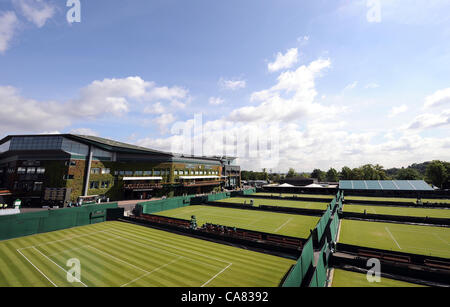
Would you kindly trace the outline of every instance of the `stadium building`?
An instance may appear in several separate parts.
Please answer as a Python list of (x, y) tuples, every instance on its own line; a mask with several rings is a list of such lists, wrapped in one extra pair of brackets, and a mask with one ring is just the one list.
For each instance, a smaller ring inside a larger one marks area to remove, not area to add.
[(144, 199), (153, 196), (173, 196), (187, 194), (196, 194), (220, 190), (224, 188), (232, 189), (240, 187), (240, 168), (233, 157), (212, 157), (177, 154), (149, 149), (98, 137), (70, 134), (59, 134), (57, 135), (10, 135), (0, 140), (0, 186), (11, 194), (12, 199), (20, 198), (24, 204), (30, 203), (39, 204), (44, 200), (55, 199), (56, 195), (65, 202), (76, 201), (80, 197), (103, 195), (111, 200), (132, 199)]

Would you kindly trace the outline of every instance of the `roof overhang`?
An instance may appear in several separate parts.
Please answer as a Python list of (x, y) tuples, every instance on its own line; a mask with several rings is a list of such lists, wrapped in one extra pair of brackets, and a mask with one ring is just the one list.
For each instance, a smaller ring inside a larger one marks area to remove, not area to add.
[(179, 179), (214, 179), (221, 178), (220, 176), (179, 176)]

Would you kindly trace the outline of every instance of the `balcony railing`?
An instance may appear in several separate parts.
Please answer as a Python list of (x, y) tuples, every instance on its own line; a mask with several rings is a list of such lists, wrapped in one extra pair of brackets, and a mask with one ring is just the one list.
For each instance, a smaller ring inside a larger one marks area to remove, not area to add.
[(129, 183), (123, 185), (124, 189), (128, 190), (147, 189), (158, 189), (162, 188), (162, 184), (156, 183)]
[(195, 181), (185, 182), (181, 182), (185, 187), (200, 186), (216, 185), (220, 185), (223, 181), (222, 180), (206, 181), (196, 180), (198, 181), (193, 180)]

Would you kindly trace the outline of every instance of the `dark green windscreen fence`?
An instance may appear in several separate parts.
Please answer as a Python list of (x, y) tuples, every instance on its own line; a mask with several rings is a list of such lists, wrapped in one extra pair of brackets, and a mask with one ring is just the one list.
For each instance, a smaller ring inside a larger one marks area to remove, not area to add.
[(106, 210), (110, 208), (117, 208), (117, 203), (111, 203), (109, 204), (103, 204), (89, 205), (81, 207), (67, 208), (40, 211), (27, 213), (23, 213), (14, 215), (0, 216), (0, 240), (15, 238), (23, 236), (65, 229), (78, 226), (82, 226), (95, 223), (106, 221)]
[(300, 287), (302, 283), (303, 279), (307, 273), (309, 269), (313, 264), (314, 256), (313, 243), (311, 237), (304, 246), (301, 255), (298, 260), (289, 273), (284, 282), (282, 286), (285, 287)]
[(207, 200), (210, 201), (214, 201), (221, 200), (227, 198), (229, 198), (231, 195), (230, 191), (225, 193), (209, 194)]
[[(337, 210), (342, 208), (342, 201), (343, 193), (339, 191), (335, 198), (330, 203), (326, 210), (319, 220), (314, 231), (313, 231), (303, 249), (299, 258), (288, 274), (282, 285), (284, 287), (297, 287), (304, 286), (315, 287), (323, 287), (327, 285), (328, 258), (330, 254), (330, 243), (328, 239), (328, 234), (323, 241), (322, 238), (327, 233), (331, 233), (331, 240), (336, 241), (340, 222)], [(319, 255), (316, 265), (314, 262), (314, 244)], [(308, 272), (309, 270), (313, 275), (310, 280), (304, 280)], [(317, 246), (320, 242), (321, 247)]]
[(187, 196), (183, 197), (176, 197), (159, 200), (140, 203), (137, 206), (142, 208), (142, 213), (147, 214), (151, 214), (159, 212), (178, 208), (190, 205), (190, 201), (193, 196)]

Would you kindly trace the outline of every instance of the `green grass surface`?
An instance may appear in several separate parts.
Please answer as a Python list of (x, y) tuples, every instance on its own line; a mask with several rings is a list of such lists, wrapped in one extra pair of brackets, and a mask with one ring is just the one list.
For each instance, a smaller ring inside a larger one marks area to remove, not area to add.
[(339, 242), (348, 244), (395, 251), (433, 256), (446, 258), (450, 258), (450, 228), (427, 226), (386, 223), (349, 220), (343, 220), (341, 226), (341, 230)]
[(397, 207), (381, 206), (359, 205), (350, 205), (346, 204), (344, 207), (344, 212), (351, 212), (364, 213), (365, 209), (367, 214), (374, 214), (393, 215), (402, 216), (423, 217), (446, 218), (450, 218), (450, 209), (439, 209), (419, 208)]
[[(404, 202), (409, 202), (416, 203), (417, 199), (415, 198), (407, 198), (387, 197), (374, 197), (354, 196), (345, 196), (345, 201), (348, 202), (351, 200), (361, 200), (378, 201), (383, 202), (381, 201)], [(450, 204), (450, 199), (424, 199), (423, 197), (422, 202), (442, 203), (446, 203)]]
[(216, 202), (229, 203), (243, 204), (246, 202), (247, 206), (249, 204), (251, 199), (254, 201), (254, 206), (266, 205), (271, 206), (285, 207), (296, 208), (313, 209), (326, 210), (329, 203), (301, 201), (289, 200), (269, 199), (251, 198), (245, 198), (233, 197), (231, 198), (223, 199)]
[[(210, 286), (244, 287), (255, 286), (277, 286), (294, 261), (282, 258), (188, 237), (140, 226), (118, 222), (105, 222), (103, 223), (30, 236), (0, 242), (0, 287), (15, 286), (90, 286), (187, 286), (191, 287)], [(81, 267), (80, 282), (71, 283), (67, 281), (67, 261), (73, 258), (79, 259)]]
[(165, 211), (157, 213), (159, 215), (184, 219), (190, 220), (192, 215), (196, 215), (197, 223), (200, 226), (207, 222), (215, 224), (252, 230), (303, 238), (307, 238), (310, 233), (310, 229), (314, 228), (320, 218), (317, 217), (260, 211), (206, 206), (197, 205), (195, 206), (189, 206)]
[(274, 193), (258, 192), (250, 195), (270, 196), (274, 196), (279, 197), (281, 194), (281, 197), (296, 197), (317, 198), (323, 198), (330, 199), (330, 202), (334, 197), (335, 195), (327, 195), (307, 194), (301, 194), (279, 193)]
[(344, 270), (338, 269), (334, 269), (332, 287), (422, 287), (421, 285), (405, 282), (387, 278), (381, 277), (381, 282), (369, 282), (366, 277), (366, 274), (360, 273)]

